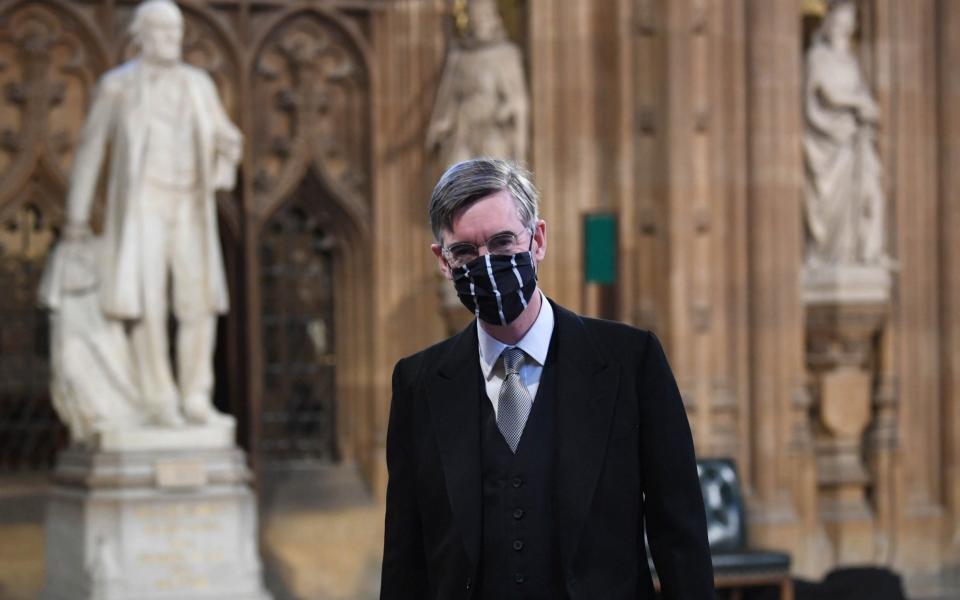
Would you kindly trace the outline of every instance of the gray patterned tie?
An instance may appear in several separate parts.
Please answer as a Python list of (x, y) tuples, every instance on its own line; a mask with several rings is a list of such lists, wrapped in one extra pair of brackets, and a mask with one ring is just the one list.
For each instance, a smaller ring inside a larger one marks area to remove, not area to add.
[(519, 370), (525, 359), (525, 353), (519, 348), (506, 348), (502, 354), (506, 376), (499, 393), (497, 416), (497, 424), (500, 431), (511, 450), (515, 453), (531, 408), (532, 401), (529, 392), (522, 382), (519, 374)]

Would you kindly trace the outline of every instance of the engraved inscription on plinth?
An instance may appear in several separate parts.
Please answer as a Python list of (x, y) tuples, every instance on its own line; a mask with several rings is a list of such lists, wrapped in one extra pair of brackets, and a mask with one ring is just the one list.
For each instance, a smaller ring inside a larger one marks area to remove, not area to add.
[(108, 598), (112, 600), (193, 600), (223, 598), (246, 600), (268, 600), (270, 596), (262, 586), (261, 566), (257, 551), (256, 509), (242, 452), (233, 447), (216, 450), (156, 450), (115, 453), (74, 449), (66, 451), (60, 457), (49, 502), (47, 522), (47, 581), (43, 597), (50, 600)]

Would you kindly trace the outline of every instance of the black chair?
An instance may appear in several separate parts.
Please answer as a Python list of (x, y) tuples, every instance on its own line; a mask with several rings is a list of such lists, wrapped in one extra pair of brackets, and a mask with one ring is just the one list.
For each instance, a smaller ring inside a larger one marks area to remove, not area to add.
[[(715, 586), (718, 590), (728, 590), (730, 600), (741, 600), (745, 588), (757, 586), (778, 586), (781, 600), (794, 600), (793, 582), (790, 575), (791, 556), (786, 553), (748, 548), (745, 512), (741, 490), (734, 462), (729, 459), (704, 459), (698, 461), (698, 473), (706, 511), (708, 534), (714, 572)], [(656, 574), (651, 560), (651, 572)], [(655, 579), (658, 589), (660, 583)]]
[(788, 553), (748, 548), (745, 512), (741, 490), (734, 462), (729, 459), (706, 459), (698, 461), (698, 472), (707, 516), (708, 538), (711, 550), (716, 589), (730, 589), (730, 599), (740, 599), (744, 588), (755, 586), (779, 586), (781, 600), (793, 600), (793, 587), (790, 571), (791, 558)]

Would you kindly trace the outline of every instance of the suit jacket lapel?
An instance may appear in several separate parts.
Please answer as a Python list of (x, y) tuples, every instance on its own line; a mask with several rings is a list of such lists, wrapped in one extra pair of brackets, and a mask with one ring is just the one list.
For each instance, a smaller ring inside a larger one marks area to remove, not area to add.
[(607, 358), (604, 350), (595, 345), (588, 335), (581, 319), (573, 313), (553, 304), (556, 317), (555, 334), (557, 337), (557, 402), (556, 473), (557, 499), (556, 510), (557, 528), (563, 566), (568, 568), (576, 552), (599, 476), (602, 471), (618, 389), (620, 370), (619, 366)]
[(457, 336), (451, 349), (437, 369), (427, 377), (428, 404), (439, 449), (451, 508), (464, 542), (467, 555), (475, 568), (479, 561), (481, 526), (481, 484), (482, 472), (480, 452), (480, 372), (476, 326), (475, 322)]

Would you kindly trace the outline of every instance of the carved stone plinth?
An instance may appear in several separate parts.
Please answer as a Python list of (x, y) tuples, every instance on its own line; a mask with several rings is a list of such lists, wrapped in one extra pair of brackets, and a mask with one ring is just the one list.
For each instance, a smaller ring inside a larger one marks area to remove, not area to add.
[[(46, 530), (46, 583), (43, 600), (198, 600), (205, 599), (270, 600), (262, 584), (261, 565), (257, 548), (256, 508), (242, 451), (229, 445), (222, 447), (108, 451), (71, 448), (60, 454), (48, 503)], [(155, 439), (156, 445), (165, 446), (163, 439)]]
[(877, 357), (876, 340), (886, 321), (888, 313), (889, 275), (886, 271), (860, 267), (834, 268), (804, 273), (804, 299), (806, 307), (806, 362), (811, 375), (814, 401), (813, 406), (818, 492), (820, 517), (833, 544), (838, 564), (870, 562), (874, 556), (874, 516), (866, 496), (866, 488), (872, 482), (864, 463), (864, 434), (875, 417), (873, 395)]

